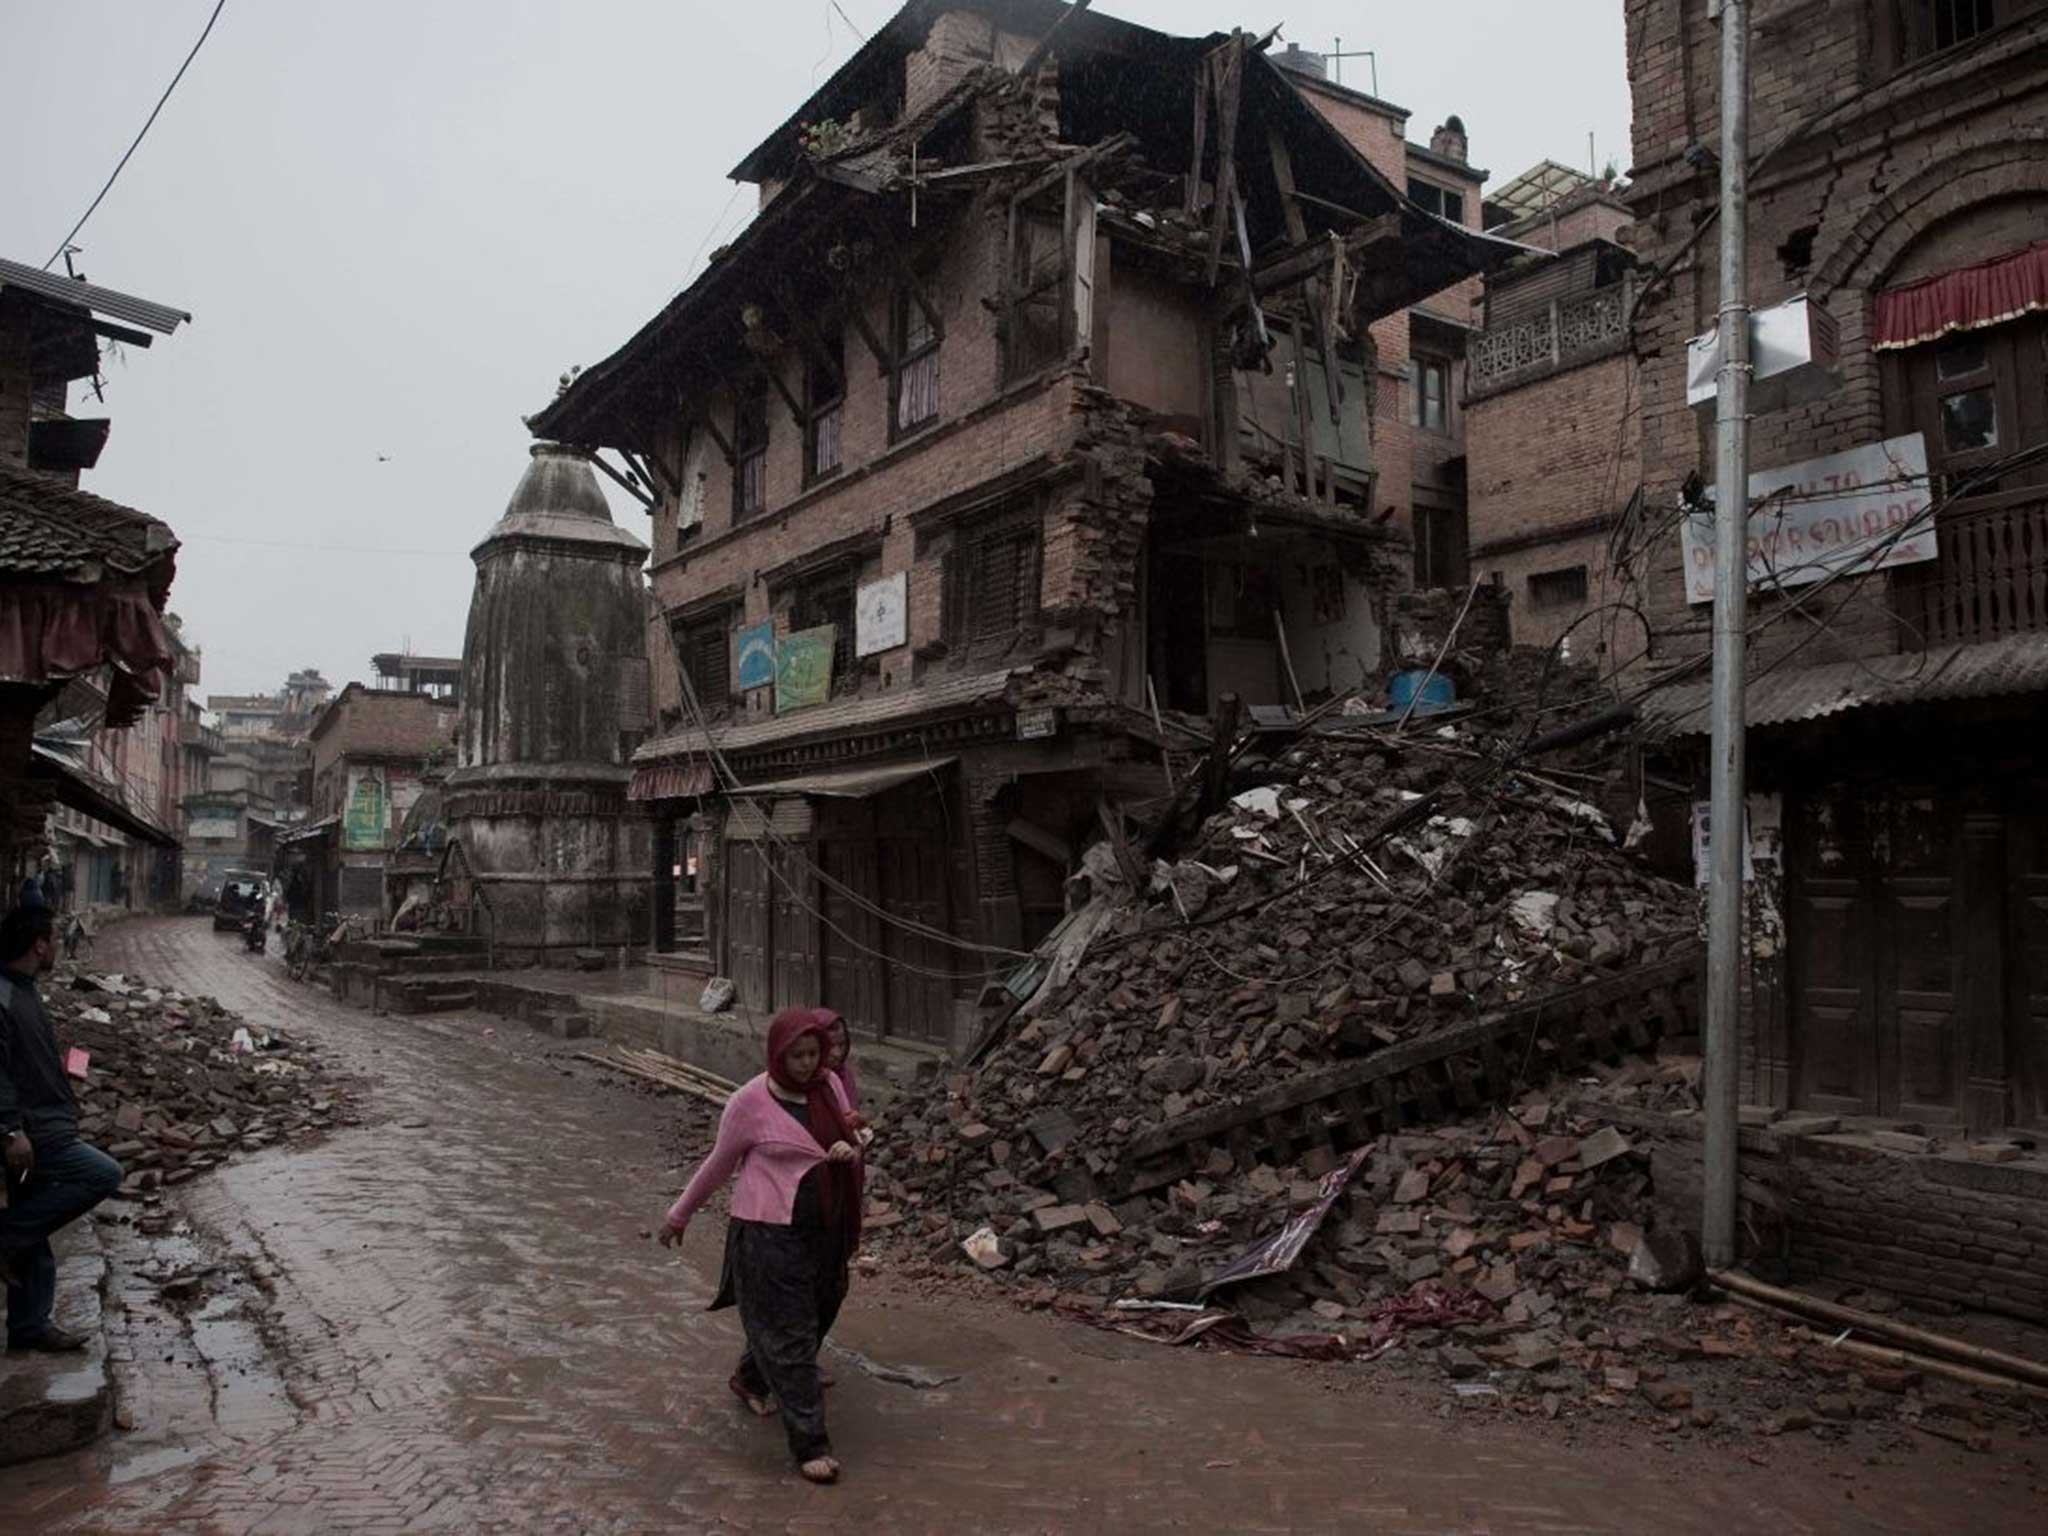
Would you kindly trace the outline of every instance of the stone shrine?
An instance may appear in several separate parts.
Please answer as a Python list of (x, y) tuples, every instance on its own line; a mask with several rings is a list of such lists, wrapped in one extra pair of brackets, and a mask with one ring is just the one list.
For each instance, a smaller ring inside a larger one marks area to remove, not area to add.
[(630, 754), (648, 727), (647, 599), (642, 570), (648, 547), (614, 524), (587, 452), (545, 441), (537, 445), (503, 515), (471, 553), (477, 569), (463, 652), (463, 715), (459, 766), (445, 782), (447, 824), (483, 908), (475, 922), (499, 964), (573, 964), (579, 951), (620, 951), (642, 943), (652, 876), (651, 823), (627, 798)]

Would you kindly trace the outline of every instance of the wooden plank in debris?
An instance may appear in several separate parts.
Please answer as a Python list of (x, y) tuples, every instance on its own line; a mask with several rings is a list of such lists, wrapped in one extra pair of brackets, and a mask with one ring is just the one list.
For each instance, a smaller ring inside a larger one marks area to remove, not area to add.
[[(1310, 277), (1319, 275), (1331, 265), (1333, 236), (1314, 240), (1270, 259), (1251, 274), (1254, 291), (1263, 294), (1290, 287)], [(1372, 220), (1368, 225), (1343, 238), (1344, 247), (1354, 261), (1382, 240), (1399, 240), (1400, 227), (1398, 214), (1388, 214)]]
[[(1341, 383), (1330, 320), (1326, 290), (1328, 281), (1334, 281), (1334, 266), (1331, 280), (1310, 277), (1307, 281), (1308, 306), (1313, 315), (1325, 377), (1327, 406), (1333, 423), (1341, 422)], [(1280, 196), (1289, 242), (1298, 247), (1307, 244), (1308, 234), (1296, 187), (1290, 151), (1278, 126), (1268, 128), (1268, 148), (1274, 177)], [(1332, 241), (1340, 261), (1342, 241)], [(1305, 400), (1306, 387), (1304, 378), (1298, 387)], [(1304, 454), (1311, 452), (1308, 440), (1304, 437)], [(1297, 321), (1296, 334), (1299, 348), (1299, 326)]]
[(1217, 63), (1218, 170), (1206, 265), (1206, 285), (1215, 287), (1236, 179), (1236, 139), (1244, 69), (1244, 34), (1234, 31), (1232, 38), (1217, 51), (1221, 56)]
[(1181, 1175), (1180, 1151), (1192, 1143), (1226, 1141), (1242, 1168), (1261, 1153), (1292, 1160), (1301, 1110), (1328, 1105), (1339, 1123), (1353, 1127), (1357, 1117), (1342, 1111), (1368, 1093), (1376, 1106), (1376, 1126), (1356, 1126), (1353, 1143), (1443, 1114), (1445, 1093), (1452, 1093), (1451, 1065), (1460, 1058), (1473, 1065), (1488, 1064), (1483, 1078), (1467, 1078), (1474, 1086), (1483, 1081), (1488, 1098), (1502, 1099), (1518, 1087), (1517, 1076), (1488, 1063), (1505, 1061), (1503, 1046), (1522, 1047), (1536, 1029), (1553, 1041), (1571, 1040), (1578, 1060), (1587, 1010), (1630, 1004), (1653, 1040), (1660, 1029), (1682, 1025), (1678, 1008), (1671, 1000), (1685, 995), (1693, 985), (1697, 956), (1689, 952), (1649, 967), (1520, 1004), (1513, 1008), (1250, 1094), (1238, 1101), (1184, 1115), (1133, 1141), (1127, 1149), (1123, 1176), (1133, 1192), (1156, 1187)]

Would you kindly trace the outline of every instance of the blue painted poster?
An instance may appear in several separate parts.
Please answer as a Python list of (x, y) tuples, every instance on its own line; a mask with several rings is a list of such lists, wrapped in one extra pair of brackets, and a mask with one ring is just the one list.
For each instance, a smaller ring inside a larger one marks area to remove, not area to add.
[(741, 628), (734, 633), (737, 658), (738, 686), (743, 691), (772, 685), (775, 681), (776, 663), (774, 625), (771, 619), (755, 625)]

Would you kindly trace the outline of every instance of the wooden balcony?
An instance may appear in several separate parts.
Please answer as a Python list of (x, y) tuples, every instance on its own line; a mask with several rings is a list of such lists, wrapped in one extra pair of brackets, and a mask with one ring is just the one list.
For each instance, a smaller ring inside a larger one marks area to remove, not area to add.
[(1997, 505), (1961, 509), (1941, 515), (1937, 523), (1939, 554), (1935, 561), (1894, 570), (1892, 592), (1902, 651), (1978, 642), (2048, 629), (2048, 492), (2030, 492), (2023, 496), (2001, 497)]

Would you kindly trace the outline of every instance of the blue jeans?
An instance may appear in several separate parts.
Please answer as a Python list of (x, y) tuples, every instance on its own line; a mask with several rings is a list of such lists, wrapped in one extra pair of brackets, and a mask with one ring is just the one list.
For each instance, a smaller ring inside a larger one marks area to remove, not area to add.
[(0, 1213), (0, 1249), (13, 1264), (21, 1283), (7, 1289), (8, 1344), (12, 1346), (30, 1341), (50, 1325), (56, 1290), (56, 1267), (49, 1236), (95, 1207), (119, 1187), (124, 1172), (113, 1158), (74, 1137), (64, 1142), (36, 1142), (34, 1167), (25, 1186), (12, 1192), (12, 1203)]

